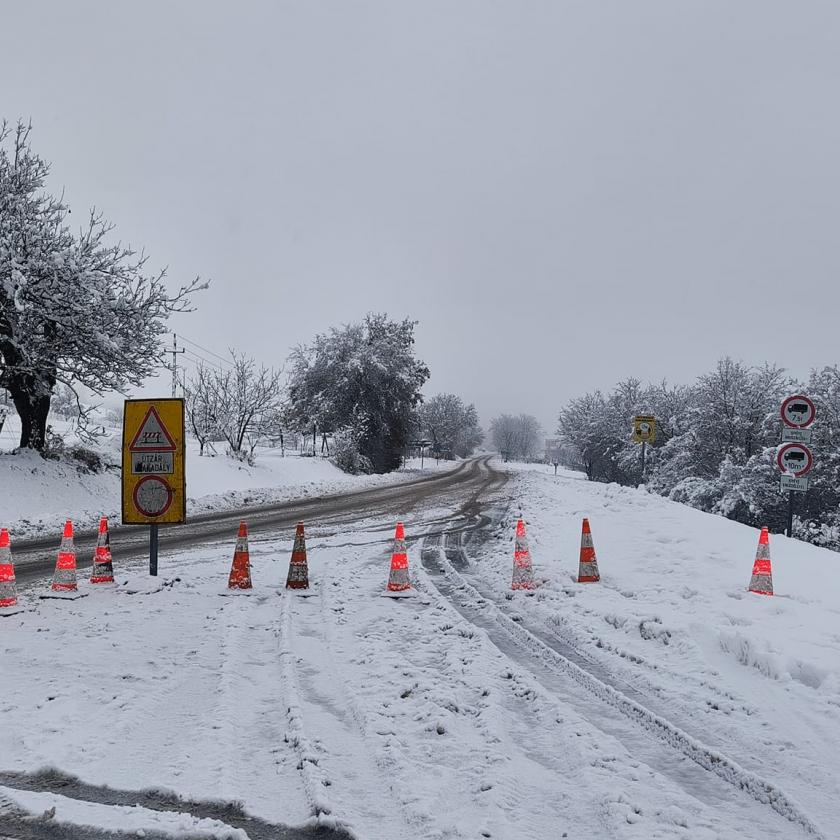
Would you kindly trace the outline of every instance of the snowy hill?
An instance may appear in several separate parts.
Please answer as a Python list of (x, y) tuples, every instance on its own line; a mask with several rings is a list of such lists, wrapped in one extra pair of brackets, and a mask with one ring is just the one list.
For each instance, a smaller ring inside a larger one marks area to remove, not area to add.
[[(840, 554), (781, 536), (770, 537), (775, 597), (747, 593), (759, 531), (635, 489), (586, 481), (579, 473), (541, 469), (516, 470), (516, 492), (509, 519), (486, 558), (479, 589), (502, 599), (510, 585), (512, 517), (521, 511), (526, 520), (536, 576), (548, 579), (532, 600), (514, 596), (515, 607), (526, 624), (560, 634), (620, 681), (640, 692), (648, 706), (723, 753), (735, 753), (751, 772), (775, 781), (821, 823), (839, 829), (840, 764)], [(589, 517), (602, 578), (601, 584), (577, 584), (581, 518)]]

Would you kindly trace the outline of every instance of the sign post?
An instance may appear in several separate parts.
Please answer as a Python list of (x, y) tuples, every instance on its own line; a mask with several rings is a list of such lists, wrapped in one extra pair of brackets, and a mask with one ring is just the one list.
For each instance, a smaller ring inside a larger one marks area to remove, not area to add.
[(816, 418), (816, 409), (812, 400), (805, 395), (797, 394), (784, 399), (780, 411), (783, 424), (782, 443), (777, 452), (777, 465), (781, 471), (780, 490), (789, 492), (786, 531), (788, 537), (792, 536), (794, 505), (794, 492), (807, 492), (809, 479), (806, 477), (813, 467), (813, 455), (807, 444), (811, 444), (812, 434), (810, 427)]
[(644, 482), (644, 478), (646, 458), (646, 447), (648, 443), (653, 444), (656, 439), (656, 421), (654, 416), (650, 415), (639, 415), (634, 418), (632, 438), (633, 442), (637, 443), (641, 443), (641, 482)]
[(413, 442), (412, 445), (416, 448), (420, 448), (421, 458), (421, 470), (425, 469), (424, 468), (424, 462), (425, 448), (431, 445), (431, 441), (427, 439), (421, 439)]
[(158, 569), (158, 525), (163, 524), (180, 524), (186, 522), (184, 404), (181, 398), (149, 400), (126, 400), (124, 414), (122, 472), (122, 523), (128, 525), (137, 524), (150, 526), (150, 575), (156, 576)]

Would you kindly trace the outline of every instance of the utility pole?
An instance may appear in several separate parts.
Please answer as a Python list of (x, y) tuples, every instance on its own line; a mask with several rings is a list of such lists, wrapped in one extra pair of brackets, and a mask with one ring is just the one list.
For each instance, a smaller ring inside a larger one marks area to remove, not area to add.
[(185, 349), (178, 349), (177, 344), (177, 335), (173, 332), (173, 347), (164, 351), (172, 354), (172, 366), (171, 364), (172, 377), (171, 396), (176, 398), (177, 386), (177, 355), (185, 352)]

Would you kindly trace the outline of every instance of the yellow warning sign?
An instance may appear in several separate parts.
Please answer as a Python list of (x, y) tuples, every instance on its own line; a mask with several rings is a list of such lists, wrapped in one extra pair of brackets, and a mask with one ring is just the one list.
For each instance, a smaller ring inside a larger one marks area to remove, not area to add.
[(122, 524), (184, 523), (186, 518), (185, 473), (184, 455), (185, 447), (184, 406), (182, 398), (148, 400), (125, 400), (124, 412), (122, 472)]
[(655, 417), (650, 415), (642, 415), (634, 417), (632, 440), (637, 443), (654, 443), (656, 439), (656, 424)]

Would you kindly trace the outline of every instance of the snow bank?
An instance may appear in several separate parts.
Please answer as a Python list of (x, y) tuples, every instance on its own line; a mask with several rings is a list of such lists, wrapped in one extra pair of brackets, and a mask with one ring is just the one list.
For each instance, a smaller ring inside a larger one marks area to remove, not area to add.
[[(120, 435), (115, 429), (100, 440), (95, 449), (106, 465), (103, 472), (91, 473), (72, 460), (47, 460), (32, 452), (0, 453), (0, 527), (9, 527), (14, 538), (54, 534), (68, 517), (80, 528), (93, 528), (101, 516), (117, 519), (120, 514)], [(258, 449), (254, 466), (240, 463), (223, 455), (199, 457), (195, 441), (188, 441), (186, 470), (188, 514), (270, 503), (295, 498), (329, 494), (405, 480), (407, 473), (421, 475), (419, 464), (386, 476), (353, 476), (343, 473), (326, 459), (287, 454), (283, 457), (278, 449)], [(14, 431), (7, 426), (3, 431), (3, 443), (16, 439)], [(451, 469), (454, 464), (441, 462), (439, 469)], [(436, 469), (426, 461), (424, 473)]]
[[(633, 488), (587, 482), (574, 475), (555, 475), (508, 467), (514, 475), (513, 498), (503, 523), (482, 560), (480, 575), (469, 574), (469, 582), (504, 608), (510, 585), (514, 520), (521, 510), (526, 520), (536, 578), (548, 578), (537, 598), (512, 601), (523, 625), (567, 640), (599, 667), (631, 687), (644, 699), (644, 705), (691, 737), (736, 760), (741, 769), (786, 791), (816, 823), (840, 835), (840, 736), (840, 554), (779, 536), (770, 536), (775, 597), (747, 593), (759, 531)], [(581, 518), (589, 517), (602, 578), (601, 584), (577, 584)]]

